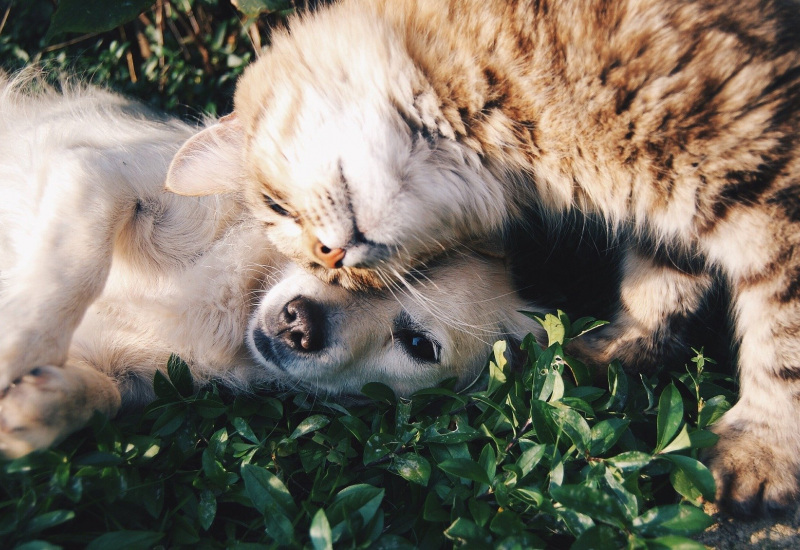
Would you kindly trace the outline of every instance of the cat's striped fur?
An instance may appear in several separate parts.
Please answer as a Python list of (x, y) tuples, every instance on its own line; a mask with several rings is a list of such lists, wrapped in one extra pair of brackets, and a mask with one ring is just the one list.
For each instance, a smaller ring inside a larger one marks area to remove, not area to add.
[(252, 208), (268, 223), (275, 245), (322, 276), (351, 286), (380, 285), (460, 241), (500, 234), (509, 223), (523, 222), (522, 207), (540, 206), (554, 220), (570, 208), (601, 217), (630, 244), (621, 290), (622, 307), (607, 332), (576, 350), (600, 363), (616, 355), (630, 363), (655, 356), (675, 325), (702, 300), (714, 273), (727, 278), (733, 290), (736, 333), (740, 341), (741, 400), (714, 428), (722, 439), (708, 456), (721, 500), (736, 512), (757, 513), (787, 506), (797, 498), (800, 466), (800, 265), (800, 7), (790, 0), (492, 0), (352, 0), (295, 21), (239, 82), (230, 133), (241, 142)]

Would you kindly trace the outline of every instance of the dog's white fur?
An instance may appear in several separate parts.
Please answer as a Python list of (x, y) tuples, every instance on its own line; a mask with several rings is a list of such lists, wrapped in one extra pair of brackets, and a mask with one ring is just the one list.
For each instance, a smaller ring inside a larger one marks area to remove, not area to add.
[[(177, 120), (159, 117), (138, 104), (94, 87), (64, 85), (62, 92), (54, 92), (39, 76), (0, 80), (0, 392), (0, 454), (16, 456), (50, 445), (86, 423), (95, 410), (113, 416), (125, 402), (140, 403), (152, 398), (151, 378), (175, 352), (187, 362), (197, 383), (216, 380), (238, 390), (271, 383), (326, 393), (355, 393), (368, 381), (384, 382), (402, 395), (453, 376), (464, 386), (480, 372), (492, 341), (507, 334), (518, 338), (534, 328), (534, 323), (516, 311), (527, 306), (514, 294), (502, 260), (461, 251), (450, 255), (409, 281), (380, 293), (358, 294), (322, 282), (289, 263), (263, 237), (263, 225), (251, 216), (236, 193), (197, 198), (177, 196), (162, 189), (172, 154), (198, 130)], [(238, 177), (235, 166), (212, 163), (191, 178), (203, 178), (203, 186)]]

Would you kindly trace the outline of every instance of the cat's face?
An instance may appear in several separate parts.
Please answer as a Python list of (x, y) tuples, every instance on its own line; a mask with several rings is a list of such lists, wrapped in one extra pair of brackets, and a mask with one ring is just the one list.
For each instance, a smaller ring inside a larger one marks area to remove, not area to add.
[(325, 20), (311, 17), (293, 26), (291, 35), (276, 36), (270, 49), (249, 67), (237, 84), (234, 116), (200, 134), (195, 144), (183, 148), (174, 161), (167, 187), (183, 194), (210, 192), (191, 189), (190, 180), (211, 180), (190, 175), (195, 164), (198, 172), (227, 174), (228, 186), (243, 192), (254, 215), (265, 222), (268, 236), (280, 251), (326, 282), (336, 282), (350, 288), (383, 287), (458, 244), (484, 237), (500, 227), (504, 219), (503, 202), (476, 152), (455, 139), (456, 131), (442, 111), (442, 106), (421, 71), (402, 50), (401, 41), (367, 13), (329, 13)]
[(288, 388), (301, 388), (315, 393), (357, 395), (365, 383), (383, 382), (400, 395), (407, 395), (448, 378), (457, 378), (459, 388), (471, 383), (483, 369), (495, 340), (505, 337), (516, 339), (537, 328), (536, 323), (514, 310), (528, 308), (512, 290), (507, 271), (500, 261), (467, 254), (460, 254), (440, 261), (417, 280), (379, 291), (355, 293), (336, 285), (328, 285), (302, 269), (292, 266), (282, 274), (281, 281), (268, 291), (255, 311), (250, 323), (247, 340), (252, 354), (270, 374), (269, 378)]
[[(456, 141), (445, 137), (448, 127), (436, 117), (435, 108), (425, 108), (423, 96), (409, 97), (407, 105), (398, 106), (399, 96), (375, 83), (371, 86), (352, 84), (352, 79), (322, 88), (303, 82), (265, 80), (265, 74), (274, 75), (259, 62), (241, 81), (236, 95), (236, 111), (244, 133), (245, 194), (254, 214), (266, 222), (271, 240), (284, 253), (323, 279), (353, 288), (383, 286), (477, 232), (484, 222), (463, 214), (487, 209), (475, 174), (481, 169), (477, 159), (467, 157)], [(465, 193), (464, 186), (470, 184), (473, 195)]]

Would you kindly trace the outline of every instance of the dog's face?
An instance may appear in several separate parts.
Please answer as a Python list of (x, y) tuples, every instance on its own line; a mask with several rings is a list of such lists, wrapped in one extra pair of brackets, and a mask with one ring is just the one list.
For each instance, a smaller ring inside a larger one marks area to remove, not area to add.
[(443, 260), (420, 276), (416, 282), (380, 291), (355, 293), (339, 286), (326, 284), (297, 266), (289, 267), (282, 280), (263, 297), (250, 322), (247, 341), (252, 354), (284, 387), (297, 387), (316, 393), (357, 395), (365, 383), (382, 382), (402, 396), (449, 378), (457, 378), (459, 388), (475, 379), (485, 364), (493, 343), (503, 337), (518, 339), (535, 328), (535, 323), (516, 311), (526, 307), (512, 291), (507, 272), (501, 262), (472, 255), (465, 255)]

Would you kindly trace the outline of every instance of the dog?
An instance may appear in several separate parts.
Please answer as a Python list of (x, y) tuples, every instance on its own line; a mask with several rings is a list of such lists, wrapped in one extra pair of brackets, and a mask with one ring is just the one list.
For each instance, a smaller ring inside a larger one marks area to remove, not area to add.
[[(0, 334), (0, 454), (13, 458), (52, 445), (86, 424), (96, 410), (112, 417), (127, 406), (138, 406), (153, 399), (152, 377), (176, 353), (188, 364), (197, 386), (213, 381), (239, 392), (265, 386), (330, 395), (356, 395), (365, 382), (383, 382), (402, 396), (452, 377), (463, 387), (479, 374), (496, 338), (521, 338), (538, 325), (518, 310), (533, 308), (515, 293), (504, 259), (459, 249), (383, 291), (358, 293), (324, 283), (295, 265), (263, 240), (263, 224), (250, 214), (237, 192), (194, 198), (165, 192), (164, 181), (174, 153), (201, 128), (150, 111), (145, 106), (98, 87), (63, 82), (58, 90), (33, 70), (0, 80)], [(243, 177), (222, 164), (194, 175), (207, 185)]]

